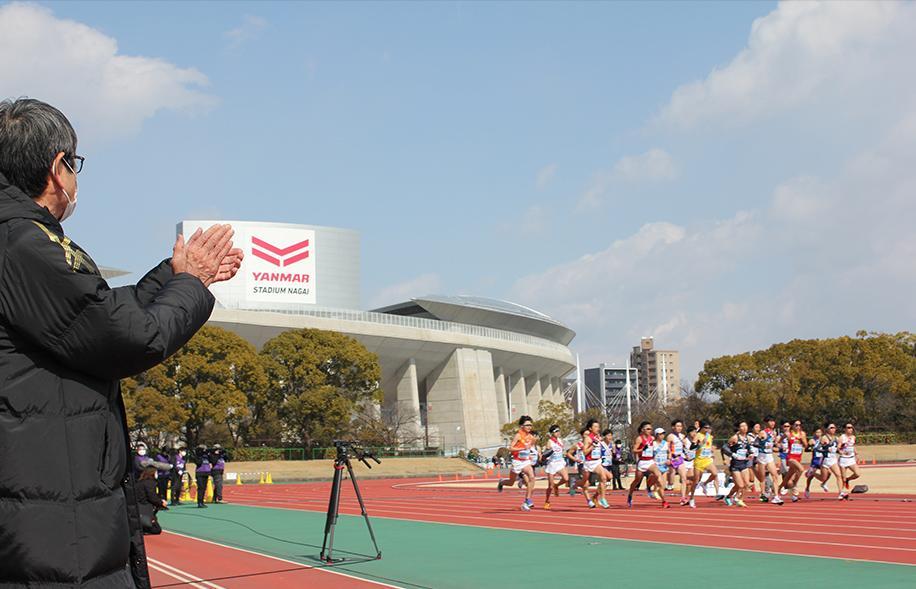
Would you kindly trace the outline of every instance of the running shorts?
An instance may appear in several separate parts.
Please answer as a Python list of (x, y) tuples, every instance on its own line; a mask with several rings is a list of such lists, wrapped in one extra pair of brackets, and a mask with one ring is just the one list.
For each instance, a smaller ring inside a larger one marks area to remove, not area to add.
[(693, 460), (687, 461), (685, 459), (684, 466), (685, 464), (687, 470), (689, 471), (694, 469), (694, 462)]
[(511, 466), (512, 472), (519, 474), (528, 466), (531, 464), (529, 460), (517, 460), (513, 459)]
[(774, 462), (774, 456), (770, 453), (760, 453), (758, 456), (758, 463), (764, 465), (769, 464)]
[(850, 467), (856, 464), (856, 457), (849, 457), (839, 456), (839, 466), (842, 468)]
[(685, 463), (683, 456), (678, 456), (672, 460), (672, 464), (671, 465), (672, 469), (677, 470), (681, 465)]
[(597, 460), (587, 460), (584, 464), (584, 468), (586, 472), (591, 473), (595, 472), (601, 465), (601, 460), (599, 459)]
[(801, 463), (802, 458), (802, 454), (789, 454), (788, 456), (788, 460), (793, 460), (797, 462)]
[(821, 456), (816, 456), (812, 458), (812, 459), (810, 467), (815, 469), (820, 468), (823, 462), (823, 457)]
[(669, 468), (667, 464), (657, 464), (659, 471), (659, 472), (663, 474), (667, 472)]
[(733, 458), (729, 465), (729, 470), (732, 472), (739, 472), (745, 470), (749, 468), (749, 460), (738, 460)]
[(713, 463), (713, 458), (705, 458), (697, 457), (694, 462), (694, 470), (697, 471), (702, 472), (709, 468)]
[(549, 461), (546, 467), (546, 472), (551, 475), (555, 474), (559, 472), (565, 468), (565, 463), (561, 461)]
[(834, 455), (835, 456), (828, 456), (825, 458), (824, 465), (825, 466), (829, 468), (838, 463), (838, 456)]
[(637, 471), (644, 473), (648, 471), (652, 464), (655, 464), (655, 462), (652, 458), (648, 460), (639, 460), (637, 463)]

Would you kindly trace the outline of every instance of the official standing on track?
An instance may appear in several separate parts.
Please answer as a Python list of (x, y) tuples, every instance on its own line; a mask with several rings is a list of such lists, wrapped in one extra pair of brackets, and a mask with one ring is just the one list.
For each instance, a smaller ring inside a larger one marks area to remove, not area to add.
[[(162, 262), (133, 286), (110, 289), (90, 256), (66, 236), (60, 223), (73, 214), (77, 203), (77, 176), (85, 161), (77, 152), (77, 136), (67, 118), (56, 108), (36, 100), (0, 101), (0, 461), (0, 587), (31, 587), (146, 588), (150, 585), (138, 511), (120, 380), (154, 367), (179, 349), (207, 321), (215, 301), (206, 286), (233, 277), (241, 260), (241, 251), (231, 249), (231, 228), (225, 224), (176, 242), (172, 259)], [(135, 154), (139, 182), (149, 170), (146, 154)], [(128, 185), (122, 200), (128, 207), (132, 196)]]

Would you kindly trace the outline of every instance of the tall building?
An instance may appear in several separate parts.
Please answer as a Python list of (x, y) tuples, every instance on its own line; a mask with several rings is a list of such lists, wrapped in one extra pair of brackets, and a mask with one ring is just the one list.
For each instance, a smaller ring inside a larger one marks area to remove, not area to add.
[(656, 398), (664, 404), (679, 400), (681, 396), (680, 387), (679, 351), (654, 349), (654, 337), (642, 337), (639, 346), (634, 346), (630, 356), (630, 365), (638, 370), (641, 396), (645, 399)]
[[(609, 367), (603, 363), (595, 368), (584, 369), (584, 382), (588, 390), (586, 397), (586, 409), (599, 406), (606, 415), (622, 418), (626, 415), (627, 403), (627, 368)], [(637, 374), (637, 368), (629, 368), (630, 398), (631, 407), (635, 409), (638, 405)]]

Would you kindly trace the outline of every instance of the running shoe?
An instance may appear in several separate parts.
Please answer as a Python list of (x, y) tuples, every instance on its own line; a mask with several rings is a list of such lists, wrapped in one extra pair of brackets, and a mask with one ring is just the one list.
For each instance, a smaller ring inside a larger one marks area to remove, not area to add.
[(759, 497), (759, 501), (763, 503), (767, 503), (769, 500), (769, 499), (766, 495), (762, 495)]
[(664, 509), (668, 509), (670, 508), (670, 504), (665, 500), (663, 500), (662, 503), (662, 508)]
[(523, 503), (521, 506), (521, 510), (523, 511), (530, 512), (531, 510), (531, 506), (527, 503)]
[(770, 503), (780, 505), (784, 503), (784, 502), (779, 496), (775, 496), (771, 499)]
[(688, 500), (684, 498), (682, 498), (679, 503), (680, 506), (684, 506), (688, 504)]
[(551, 509), (551, 505), (549, 502), (545, 502), (544, 506), (543, 507), (544, 510), (549, 510)]
[(516, 485), (519, 489), (523, 488), (523, 483), (524, 479), (525, 478), (520, 476)]
[(669, 485), (665, 486), (665, 488), (666, 491), (670, 491), (674, 489), (674, 486), (672, 485)]
[(690, 499), (688, 503), (689, 507), (695, 509), (696, 507), (695, 501), (694, 499)]
[(662, 494), (657, 490), (655, 491), (654, 492), (654, 497), (655, 499), (664, 501), (665, 500)]
[(727, 498), (726, 497), (725, 495), (717, 495), (715, 499), (717, 501), (721, 501)]
[(647, 490), (646, 494), (649, 499), (656, 499), (656, 497), (654, 493), (650, 490)]
[(847, 493), (840, 493), (839, 497), (837, 498), (840, 500), (848, 500), (849, 496), (849, 494)]
[(791, 501), (794, 503), (799, 501), (799, 497), (796, 495), (792, 495), (791, 497)]
[(632, 494), (628, 494), (627, 499), (627, 505), (630, 509), (632, 507), (633, 503), (633, 499)]
[(806, 489), (804, 493), (804, 498), (806, 499), (810, 499), (810, 491)]
[(499, 493), (503, 492), (504, 482), (503, 480), (499, 480), (498, 483), (497, 489)]
[(589, 499), (587, 503), (588, 508), (590, 509), (594, 509), (596, 506), (595, 502)]
[(825, 482), (820, 485), (822, 489), (825, 493), (829, 493), (830, 492), (826, 482)]
[(781, 495), (785, 495), (788, 493), (788, 489), (786, 488), (781, 488), (779, 494)]
[(534, 503), (532, 499), (526, 499), (525, 502), (527, 504), (531, 507), (535, 506), (534, 505)]
[(598, 501), (598, 503), (602, 508), (607, 509), (610, 507), (606, 499), (601, 497)]
[(730, 506), (733, 504), (733, 500), (729, 497), (727, 495), (724, 499), (724, 503), (728, 506)]
[(746, 508), (748, 507), (746, 503), (744, 501), (740, 499), (736, 499), (735, 502), (736, 505), (740, 507)]

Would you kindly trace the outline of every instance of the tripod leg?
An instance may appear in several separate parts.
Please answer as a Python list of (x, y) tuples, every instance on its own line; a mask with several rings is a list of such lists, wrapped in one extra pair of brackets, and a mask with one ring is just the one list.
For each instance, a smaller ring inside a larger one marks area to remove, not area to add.
[(329, 502), (323, 543), (320, 558), (328, 563), (333, 560), (332, 556), (334, 536), (334, 529), (338, 519), (340, 496), (340, 491), (343, 467), (335, 463), (335, 469)]
[(376, 558), (381, 560), (381, 552), (378, 546), (365, 505), (358, 486), (352, 466), (349, 460), (347, 460), (346, 465), (348, 472), (350, 478), (361, 509), (361, 512), (365, 520), (373, 544), (377, 553)]

